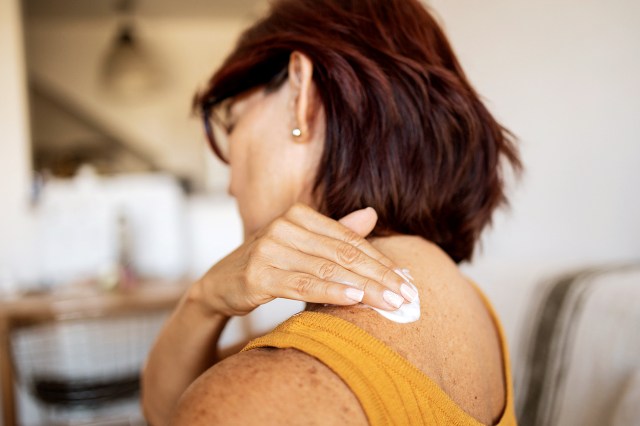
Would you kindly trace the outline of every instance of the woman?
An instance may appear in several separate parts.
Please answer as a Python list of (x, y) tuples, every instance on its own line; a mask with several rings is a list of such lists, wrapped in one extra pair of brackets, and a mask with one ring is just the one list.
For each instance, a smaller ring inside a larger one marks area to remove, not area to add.
[[(467, 80), (442, 30), (424, 7), (415, 0), (285, 0), (274, 3), (268, 15), (246, 31), (229, 57), (195, 100), (214, 152), (231, 166), (230, 193), (237, 199), (246, 241), (193, 284), (165, 326), (148, 359), (143, 376), (143, 406), (151, 425), (250, 424), (516, 424), (507, 350), (499, 323), (483, 294), (459, 272), (456, 264), (470, 259), (476, 242), (496, 207), (505, 202), (500, 164), (504, 158), (517, 170), (520, 164), (510, 133), (495, 121)], [(222, 361), (216, 350), (216, 343), (229, 317), (246, 314), (277, 297), (307, 301), (306, 310)], [(224, 147), (217, 127), (225, 128), (228, 150)]]

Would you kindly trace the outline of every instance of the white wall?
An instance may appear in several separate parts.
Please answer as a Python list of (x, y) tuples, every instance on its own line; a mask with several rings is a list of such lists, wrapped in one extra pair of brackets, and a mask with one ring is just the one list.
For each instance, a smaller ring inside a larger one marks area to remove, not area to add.
[(25, 236), (28, 231), (29, 219), (28, 213), (30, 188), (31, 181), (28, 126), (22, 31), (20, 18), (20, 4), (18, 0), (2, 0), (0, 6), (0, 98), (0, 198), (0, 288), (12, 286), (16, 277), (14, 265), (16, 254), (22, 250)]
[(511, 211), (498, 214), (494, 229), (484, 237), (484, 250), (466, 270), (489, 294), (503, 318), (512, 346), (517, 349), (520, 322), (532, 285), (562, 271), (587, 265), (640, 259), (640, 53), (640, 2), (625, 0), (543, 0), (534, 2), (521, 0), (457, 1), (434, 0), (429, 3), (435, 8), (469, 77), (500, 120), (520, 137), (520, 146), (526, 170), (522, 181), (513, 187)]
[(30, 186), (29, 139), (27, 121), (26, 89), (24, 74), (23, 42), (20, 15), (20, 5), (18, 0), (2, 0), (0, 4), (0, 96), (0, 177), (0, 274), (0, 292), (16, 286), (15, 262), (24, 246), (23, 240), (29, 233), (29, 190)]
[(161, 84), (150, 93), (131, 99), (117, 99), (101, 86), (101, 74), (108, 51), (118, 31), (120, 22), (113, 16), (76, 18), (78, 17), (50, 16), (38, 16), (29, 18), (26, 23), (26, 44), (28, 71), (35, 83), (73, 107), (83, 112), (111, 131), (113, 135), (131, 144), (142, 152), (150, 153), (153, 160), (163, 168), (176, 174), (191, 177), (201, 188), (218, 189), (224, 186), (226, 181), (226, 168), (213, 161), (204, 137), (200, 121), (191, 115), (191, 100), (196, 90), (204, 85), (211, 74), (223, 60), (239, 33), (250, 22), (241, 17), (219, 19), (214, 17), (140, 17), (135, 28), (138, 40), (162, 75)]

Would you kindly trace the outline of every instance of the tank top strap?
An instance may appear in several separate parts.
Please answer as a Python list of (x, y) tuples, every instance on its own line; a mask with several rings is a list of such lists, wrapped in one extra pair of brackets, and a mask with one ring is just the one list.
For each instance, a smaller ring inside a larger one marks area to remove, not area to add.
[[(482, 424), (462, 410), (436, 383), (383, 342), (359, 327), (343, 319), (324, 313), (304, 311), (291, 317), (266, 335), (251, 341), (241, 351), (246, 351), (263, 347), (294, 348), (314, 357), (327, 366), (344, 381), (358, 399), (371, 425), (480, 425)], [(516, 424), (501, 421), (500, 426)], [(508, 401), (505, 413), (510, 409)]]

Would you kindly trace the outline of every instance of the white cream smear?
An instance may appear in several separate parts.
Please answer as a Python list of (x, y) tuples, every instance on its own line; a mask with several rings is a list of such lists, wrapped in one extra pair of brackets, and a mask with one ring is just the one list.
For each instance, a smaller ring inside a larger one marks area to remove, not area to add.
[[(412, 302), (406, 302), (398, 309), (394, 311), (389, 311), (369, 306), (370, 305), (363, 304), (355, 305), (365, 308), (369, 308), (374, 310), (384, 317), (397, 323), (409, 323), (417, 321), (420, 317), (421, 312), (420, 305), (420, 299), (417, 287), (412, 282), (413, 278), (409, 272), (409, 270), (405, 268), (406, 269), (394, 269), (394, 271), (404, 279), (416, 292), (418, 294)], [(353, 285), (352, 283), (346, 282), (342, 282), (347, 285)]]

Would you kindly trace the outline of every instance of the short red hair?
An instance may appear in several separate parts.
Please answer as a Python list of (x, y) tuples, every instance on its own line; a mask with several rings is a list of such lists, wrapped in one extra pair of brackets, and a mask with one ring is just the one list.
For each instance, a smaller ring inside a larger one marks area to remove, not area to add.
[[(268, 91), (277, 89), (287, 78), (289, 56), (294, 51), (302, 52), (314, 62), (313, 79), (326, 116), (326, 139), (313, 190), (318, 202), (319, 211), (335, 219), (366, 206), (375, 207), (379, 218), (373, 235), (387, 235), (394, 232), (421, 236), (437, 244), (457, 262), (469, 260), (483, 228), (490, 223), (493, 211), (506, 201), (500, 159), (505, 159), (518, 172), (521, 167), (513, 134), (499, 124), (487, 109), (467, 79), (442, 29), (425, 7), (416, 0), (281, 0), (273, 3), (268, 14), (243, 33), (233, 51), (209, 81), (207, 88), (196, 96), (195, 103), (207, 120), (211, 108), (250, 89), (262, 86)], [(225, 161), (208, 126), (210, 143), (218, 156)]]

